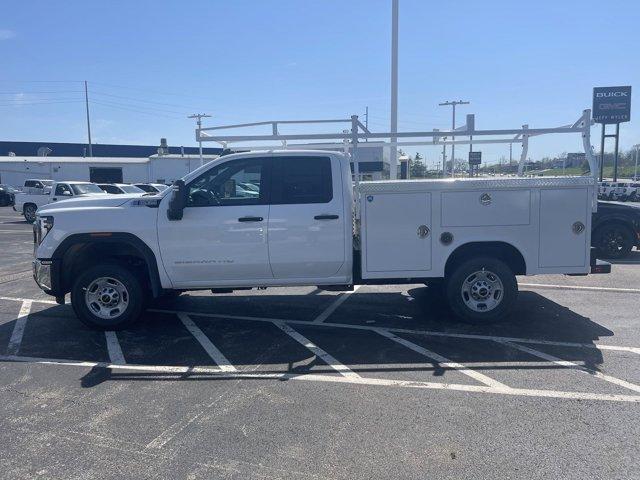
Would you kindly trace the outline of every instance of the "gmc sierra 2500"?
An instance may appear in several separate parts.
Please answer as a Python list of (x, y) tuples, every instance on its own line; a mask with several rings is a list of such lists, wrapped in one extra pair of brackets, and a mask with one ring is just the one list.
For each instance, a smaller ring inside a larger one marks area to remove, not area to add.
[(315, 285), (330, 289), (352, 289), (354, 284), (424, 283), (444, 278), (444, 293), (454, 313), (465, 321), (483, 323), (505, 318), (517, 299), (516, 275), (609, 273), (611, 267), (591, 256), (590, 239), (595, 184), (593, 178), (541, 178), (375, 181), (353, 186), (349, 158), (341, 153), (322, 151), (263, 151), (228, 155), (195, 170), (166, 191), (147, 197), (120, 195), (72, 199), (40, 208), (34, 228), (35, 249), (34, 274), (38, 286), (61, 302), (69, 291), (75, 312), (84, 323), (107, 329), (122, 329), (136, 320), (151, 299), (176, 290)]

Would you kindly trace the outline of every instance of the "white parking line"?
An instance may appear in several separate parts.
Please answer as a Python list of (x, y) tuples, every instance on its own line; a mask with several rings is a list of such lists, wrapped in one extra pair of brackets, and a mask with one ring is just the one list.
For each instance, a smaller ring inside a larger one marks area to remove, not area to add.
[[(371, 331), (380, 328), (393, 332), (452, 338), (494, 341), (500, 342), (504, 341), (531, 344), (558, 346), (628, 352), (640, 355), (640, 347), (589, 343), (584, 343), (526, 338), (516, 337), (505, 337), (490, 335), (455, 333), (387, 327), (375, 327), (369, 326), (324, 322), (315, 325), (330, 328), (340, 328)], [(308, 325), (312, 323), (308, 321), (263, 317), (243, 316), (160, 309), (149, 309), (148, 312), (175, 314), (184, 313), (188, 315), (230, 320), (242, 320), (273, 323), (278, 321), (296, 325)], [(0, 296), (0, 300), (19, 302), (28, 301), (53, 305), (58, 304), (54, 301), (43, 299), (29, 299), (17, 297)]]
[(126, 362), (120, 345), (115, 331), (105, 331), (105, 336), (107, 347), (108, 352), (111, 363), (116, 364), (122, 365), (126, 364)]
[(19, 351), (23, 337), (25, 328), (32, 304), (32, 300), (24, 300), (22, 304), (14, 325), (14, 328), (7, 347), (7, 353), (10, 355), (16, 355)]
[(599, 291), (617, 293), (640, 293), (640, 289), (630, 288), (606, 287), (587, 286), (569, 285), (543, 284), (533, 283), (519, 283), (518, 285), (523, 287), (545, 289), (570, 290)]
[(99, 367), (115, 370), (128, 370), (171, 375), (181, 374), (198, 375), (211, 375), (217, 378), (242, 379), (264, 379), (311, 381), (334, 383), (421, 389), (430, 389), (454, 391), (473, 393), (487, 393), (503, 395), (565, 399), (640, 403), (640, 395), (605, 394), (582, 392), (569, 392), (550, 390), (543, 390), (516, 388), (496, 388), (487, 386), (399, 380), (368, 378), (357, 376), (342, 376), (311, 374), (275, 373), (221, 372), (218, 368), (210, 367), (186, 366), (171, 366), (119, 365), (102, 362), (93, 362), (56, 359), (46, 359), (34, 357), (6, 356), (0, 356), (0, 361), (33, 363), (37, 364), (88, 368)]
[(511, 347), (561, 366), (579, 370), (590, 375), (603, 380), (631, 390), (640, 393), (640, 386), (602, 373), (582, 365), (569, 361), (564, 360), (549, 354), (521, 345), (511, 342), (498, 342)]
[(349, 292), (343, 292), (322, 312), (313, 320), (313, 323), (321, 323), (325, 321), (340, 305), (348, 299), (350, 295), (356, 292), (361, 286), (359, 285), (354, 285), (353, 291)]
[(191, 319), (186, 313), (179, 313), (178, 316), (181, 321), (187, 329), (195, 338), (215, 363), (219, 366), (221, 371), (228, 372), (236, 372), (237, 370), (218, 348), (214, 345), (204, 333)]
[(377, 333), (398, 343), (424, 356), (437, 361), (442, 367), (446, 367), (454, 369), (461, 373), (490, 387), (506, 389), (510, 387), (489, 377), (483, 374), (468, 368), (464, 365), (453, 361), (421, 346), (413, 343), (390, 332), (382, 329), (375, 329)]
[[(635, 347), (569, 342), (513, 337), (504, 337), (489, 335), (455, 333), (387, 327), (375, 327), (363, 325), (344, 324), (338, 323), (323, 322), (315, 325), (320, 327), (337, 328), (372, 331), (378, 328), (393, 332), (404, 333), (451, 338), (494, 341), (511, 341), (521, 343), (562, 346), (580, 348), (591, 348), (607, 350), (625, 351), (640, 354), (640, 348)], [(188, 314), (219, 319), (234, 320), (247, 320), (251, 321), (272, 323), (277, 322), (284, 322), (288, 324), (301, 325), (308, 325), (313, 324), (308, 321), (244, 316), (238, 316), (223, 314), (219, 314), (196, 312), (182, 312)], [(181, 312), (162, 309), (150, 309), (149, 311), (154, 312), (172, 314), (177, 314)]]
[(354, 378), (360, 378), (360, 376), (322, 349), (298, 332), (284, 323), (280, 322), (273, 322), (275, 325), (320, 358), (331, 367), (345, 377)]

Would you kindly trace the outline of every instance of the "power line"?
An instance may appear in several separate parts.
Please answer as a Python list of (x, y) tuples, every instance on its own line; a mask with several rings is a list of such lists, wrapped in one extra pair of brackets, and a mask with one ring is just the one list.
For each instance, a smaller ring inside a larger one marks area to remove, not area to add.
[(147, 103), (161, 105), (178, 107), (187, 109), (188, 110), (193, 110), (193, 107), (189, 107), (187, 106), (170, 103), (153, 101), (149, 100), (144, 100), (132, 97), (117, 95), (109, 94), (101, 92), (92, 92), (92, 94), (97, 95), (110, 97), (114, 98), (130, 100), (143, 103)]
[(156, 116), (173, 119), (179, 119), (183, 117), (171, 115), (167, 115), (162, 113), (146, 111), (137, 109), (119, 106), (109, 104), (94, 100), (92, 100), (91, 103), (92, 104), (104, 106), (110, 108), (122, 110), (149, 115)]
[[(154, 111), (158, 111), (170, 113), (174, 113), (180, 115), (184, 115), (187, 113), (184, 111), (180, 112), (180, 111), (166, 109), (155, 107), (139, 105), (134, 105), (100, 99), (99, 101), (104, 104), (107, 104), (116, 106), (120, 106), (130, 108), (134, 108), (142, 110)], [(92, 100), (93, 103), (97, 100)]]

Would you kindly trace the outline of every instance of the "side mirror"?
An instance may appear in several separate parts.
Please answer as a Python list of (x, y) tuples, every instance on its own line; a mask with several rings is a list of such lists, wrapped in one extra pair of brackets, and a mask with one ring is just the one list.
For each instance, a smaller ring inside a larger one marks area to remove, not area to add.
[(169, 204), (167, 212), (167, 216), (169, 220), (181, 220), (183, 217), (183, 211), (187, 203), (188, 194), (187, 189), (183, 180), (176, 180), (172, 186), (173, 192)]

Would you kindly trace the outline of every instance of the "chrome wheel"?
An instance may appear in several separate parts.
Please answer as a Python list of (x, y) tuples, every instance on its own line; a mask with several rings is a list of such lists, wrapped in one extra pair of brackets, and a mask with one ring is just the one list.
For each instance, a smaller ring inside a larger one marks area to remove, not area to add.
[(124, 285), (117, 279), (110, 277), (100, 277), (91, 282), (85, 290), (85, 302), (88, 309), (96, 316), (103, 319), (113, 319), (117, 318), (125, 312), (129, 303), (129, 293)]
[(478, 312), (485, 312), (490, 311), (497, 307), (501, 302), (504, 296), (504, 289), (501, 279), (494, 273), (487, 270), (480, 270), (473, 273), (466, 277), (461, 287), (461, 292), (462, 298), (466, 306), (473, 311)]

